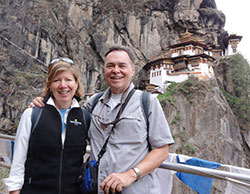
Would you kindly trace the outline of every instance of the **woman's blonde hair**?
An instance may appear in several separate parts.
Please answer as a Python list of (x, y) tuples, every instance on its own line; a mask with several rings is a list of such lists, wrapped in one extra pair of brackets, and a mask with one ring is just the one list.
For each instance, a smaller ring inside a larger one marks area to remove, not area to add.
[(49, 65), (45, 86), (42, 94), (44, 97), (49, 94), (53, 95), (52, 94), (52, 92), (50, 90), (51, 83), (52, 83), (56, 76), (60, 73), (64, 71), (70, 70), (72, 73), (78, 86), (76, 91), (75, 96), (80, 98), (83, 97), (84, 93), (84, 91), (81, 83), (80, 82), (80, 71), (77, 65), (75, 64), (73, 64), (60, 60), (59, 61)]

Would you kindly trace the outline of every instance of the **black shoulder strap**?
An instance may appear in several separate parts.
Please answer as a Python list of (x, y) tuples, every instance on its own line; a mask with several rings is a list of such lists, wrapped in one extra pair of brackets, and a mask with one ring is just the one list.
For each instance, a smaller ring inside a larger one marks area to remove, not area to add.
[(36, 106), (32, 109), (31, 120), (31, 135), (34, 131), (34, 130), (36, 127), (40, 118), (43, 108), (41, 108)]
[[(36, 127), (40, 118), (43, 108), (44, 107), (40, 107), (36, 106), (32, 109), (31, 120), (31, 135), (34, 131), (34, 130)], [(48, 100), (50, 96), (50, 94), (47, 94), (44, 98), (44, 102), (45, 104)]]
[(91, 119), (91, 115), (85, 108), (81, 108), (82, 110), (84, 122), (84, 126), (86, 130), (87, 129), (88, 131), (90, 124)]
[(91, 109), (91, 113), (92, 113), (99, 99), (104, 93), (105, 92), (99, 92), (95, 97), (93, 101)]
[(143, 111), (144, 109), (143, 113), (144, 111), (144, 117), (146, 121), (147, 129), (149, 128), (148, 114), (149, 112), (149, 105), (150, 101), (149, 100), (150, 92), (148, 92), (144, 91), (142, 94), (141, 100)]

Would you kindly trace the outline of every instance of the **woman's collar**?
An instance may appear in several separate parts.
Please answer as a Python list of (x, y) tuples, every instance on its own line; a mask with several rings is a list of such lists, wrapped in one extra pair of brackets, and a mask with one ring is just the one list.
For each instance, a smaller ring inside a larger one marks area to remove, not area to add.
[[(78, 102), (74, 97), (72, 100), (71, 108), (77, 107), (81, 107), (80, 106)], [(46, 104), (52, 105), (53, 106), (57, 108), (55, 104), (54, 99), (51, 97), (50, 97), (47, 102)]]

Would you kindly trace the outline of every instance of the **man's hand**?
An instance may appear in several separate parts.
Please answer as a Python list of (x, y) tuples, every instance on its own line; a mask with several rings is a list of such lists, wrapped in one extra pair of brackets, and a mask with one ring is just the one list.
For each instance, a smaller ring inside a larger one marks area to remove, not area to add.
[(36, 97), (29, 105), (29, 106), (27, 107), (32, 108), (36, 106), (41, 107), (45, 106), (44, 102), (44, 98), (42, 97)]
[(137, 176), (133, 169), (131, 169), (127, 171), (122, 173), (113, 173), (106, 177), (100, 186), (103, 191), (104, 189), (105, 194), (109, 194), (110, 189), (114, 194), (116, 190), (117, 191), (121, 192), (123, 188), (126, 187), (130, 186), (137, 178)]
[(15, 190), (17, 191), (10, 191), (9, 194), (20, 194), (20, 190)]

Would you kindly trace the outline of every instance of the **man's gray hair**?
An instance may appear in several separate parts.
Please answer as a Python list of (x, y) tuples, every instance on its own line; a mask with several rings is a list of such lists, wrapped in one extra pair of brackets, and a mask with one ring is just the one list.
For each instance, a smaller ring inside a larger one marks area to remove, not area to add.
[(111, 46), (107, 52), (106, 52), (105, 56), (106, 58), (108, 54), (114, 51), (123, 51), (127, 53), (130, 59), (132, 67), (133, 65), (134, 67), (134, 57), (131, 51), (128, 47), (120, 46), (112, 46), (112, 48)]

